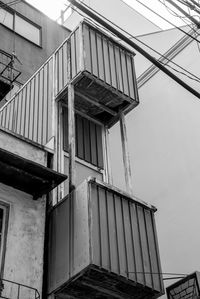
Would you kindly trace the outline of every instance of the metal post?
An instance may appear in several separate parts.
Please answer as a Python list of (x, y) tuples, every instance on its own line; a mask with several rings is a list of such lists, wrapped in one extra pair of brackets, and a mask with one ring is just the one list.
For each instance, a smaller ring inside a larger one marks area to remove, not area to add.
[(111, 185), (113, 184), (112, 175), (111, 167), (110, 156), (110, 149), (109, 136), (109, 132), (107, 127), (105, 127), (105, 153), (106, 151), (105, 155), (105, 159), (106, 161), (105, 165), (106, 169), (106, 173), (107, 183), (111, 184)]
[(128, 150), (127, 137), (127, 132), (126, 127), (124, 114), (122, 113), (120, 116), (120, 127), (121, 135), (122, 149), (123, 159), (125, 178), (126, 188), (128, 193), (133, 194), (132, 181), (131, 168), (129, 154)]
[(74, 190), (75, 186), (75, 124), (74, 105), (74, 88), (73, 84), (70, 83), (68, 86), (68, 128), (69, 132), (68, 136), (69, 154), (69, 193)]

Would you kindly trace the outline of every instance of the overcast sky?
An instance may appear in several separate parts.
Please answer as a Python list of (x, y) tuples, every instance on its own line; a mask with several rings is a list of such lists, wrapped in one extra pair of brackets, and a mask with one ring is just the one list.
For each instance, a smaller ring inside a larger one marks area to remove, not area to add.
[[(30, 3), (42, 11), (51, 18), (55, 20), (60, 16), (60, 12), (61, 10), (66, 8), (68, 4), (68, 0), (50, 0), (52, 1), (46, 0), (26, 0)], [(184, 24), (181, 19), (172, 15), (173, 13), (157, 0), (139, 0), (142, 2), (148, 6), (149, 6), (154, 10), (172, 22), (179, 26), (184, 25)], [(172, 27), (171, 26), (151, 12), (145, 8), (135, 0), (124, 0), (127, 4), (131, 6), (146, 17), (163, 29), (167, 29)]]

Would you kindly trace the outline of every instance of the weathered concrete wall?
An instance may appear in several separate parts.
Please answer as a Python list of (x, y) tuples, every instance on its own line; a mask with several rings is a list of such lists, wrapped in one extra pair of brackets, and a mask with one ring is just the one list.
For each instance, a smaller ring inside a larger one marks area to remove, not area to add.
[[(14, 50), (18, 58), (22, 63), (21, 65), (18, 61), (15, 62), (15, 66), (18, 70), (22, 72), (18, 80), (23, 85), (27, 80), (45, 61), (61, 43), (69, 34), (69, 30), (59, 25), (54, 21), (49, 18), (44, 14), (32, 6), (28, 3), (24, 1), (21, 1), (13, 6), (9, 6), (16, 10), (19, 13), (34, 23), (41, 27), (42, 31), (42, 40), (41, 47), (34, 44), (23, 37), (12, 31), (0, 24), (0, 40), (4, 42), (2, 42), (0, 48), (5, 51), (11, 54)], [(13, 43), (15, 40), (15, 50), (13, 47)], [(3, 0), (3, 2), (8, 3), (8, 1)]]
[[(25, 193), (0, 183), (0, 203), (3, 202), (9, 204), (9, 216), (6, 251), (5, 255), (4, 278), (10, 280), (36, 288), (41, 294), (42, 286), (43, 264), (44, 233), (45, 219), (45, 198), (33, 201), (31, 196)], [(17, 291), (14, 287), (9, 289), (10, 295)]]
[(23, 137), (20, 136), (20, 138), (16, 136), (10, 132), (5, 132), (7, 131), (1, 128), (0, 129), (0, 144), (1, 148), (8, 151), (23, 157), (23, 158), (28, 159), (35, 162), (40, 164), (46, 166), (47, 160), (47, 152), (38, 146), (37, 146), (33, 143), (25, 141), (25, 138), (23, 141)]

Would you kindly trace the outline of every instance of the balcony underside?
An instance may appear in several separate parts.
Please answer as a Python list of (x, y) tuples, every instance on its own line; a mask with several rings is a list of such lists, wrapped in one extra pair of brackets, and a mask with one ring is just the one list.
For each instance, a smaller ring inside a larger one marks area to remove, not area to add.
[[(118, 121), (120, 113), (130, 106), (133, 108), (138, 105), (139, 102), (135, 101), (126, 95), (99, 79), (86, 72), (82, 72), (75, 80), (75, 109), (89, 116), (94, 119), (99, 121), (103, 124), (109, 127), (113, 125)], [(67, 88), (65, 88), (58, 97), (64, 101), (67, 105)]]
[(151, 298), (158, 295), (159, 297), (159, 292), (154, 291), (151, 289), (140, 284), (128, 281), (128, 280), (113, 273), (110, 273), (96, 266), (92, 265), (82, 272), (82, 275), (79, 275), (67, 284), (60, 290), (56, 294), (56, 298), (59, 299), (71, 298), (88, 299), (98, 298), (99, 299), (116, 299), (114, 298), (129, 299), (133, 298), (136, 299)]

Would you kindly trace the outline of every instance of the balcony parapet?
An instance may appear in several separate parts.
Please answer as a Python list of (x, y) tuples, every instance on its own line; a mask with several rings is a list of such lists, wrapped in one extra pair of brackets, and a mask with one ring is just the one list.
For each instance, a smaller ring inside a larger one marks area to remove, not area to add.
[(145, 203), (129, 195), (114, 187), (91, 178), (89, 178), (75, 189), (72, 193), (62, 200), (58, 205), (53, 208), (50, 218), (49, 279), (49, 293), (55, 292), (59, 296), (66, 298), (71, 295), (74, 298), (94, 298), (94, 292), (100, 296), (108, 296), (104, 298), (119, 298), (116, 296), (122, 296), (122, 298), (143, 298), (148, 296), (148, 298), (159, 297), (163, 292), (163, 285), (154, 217), (155, 207)]

